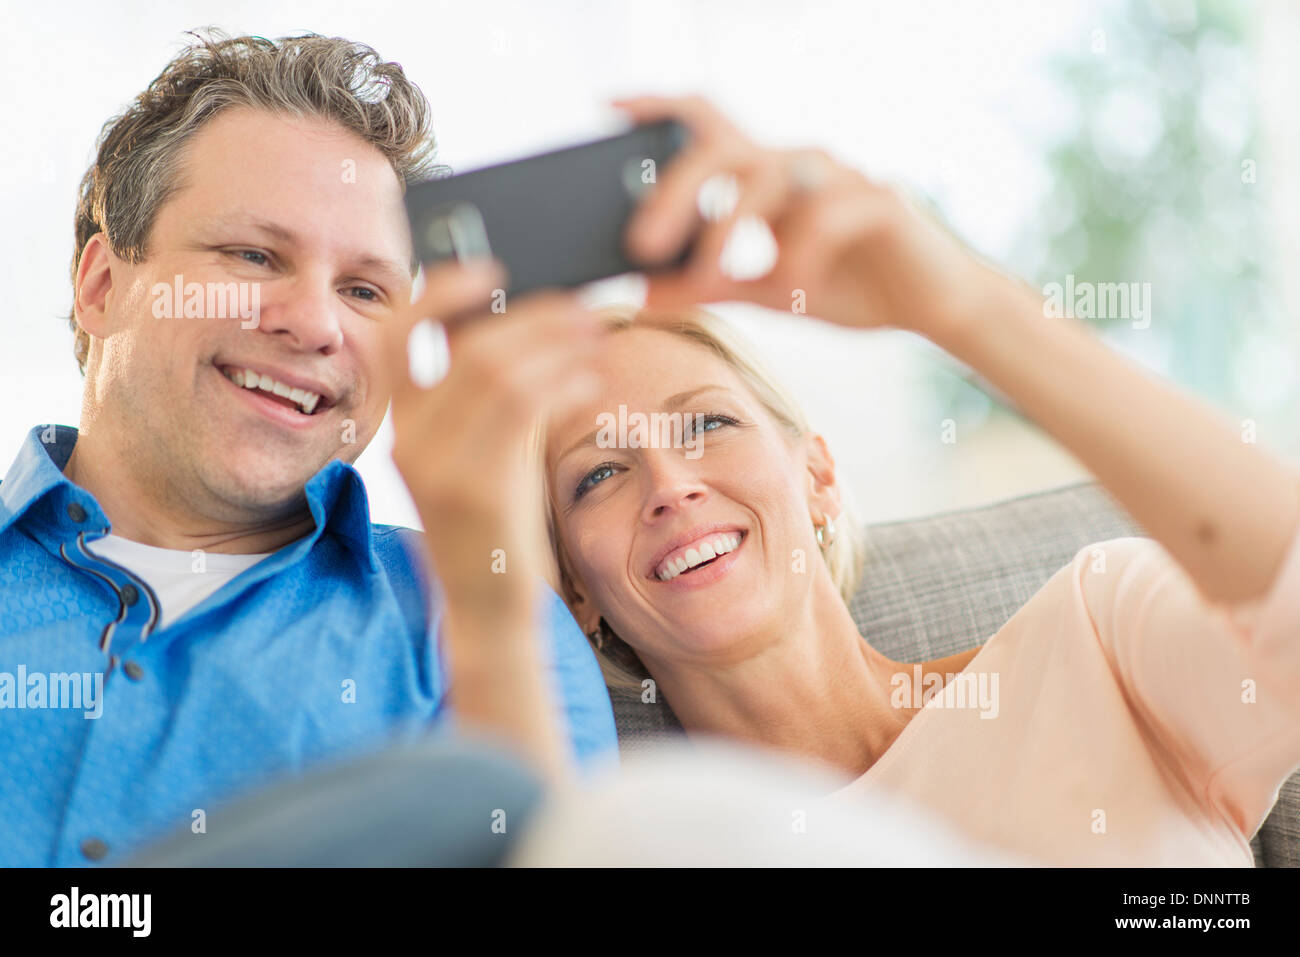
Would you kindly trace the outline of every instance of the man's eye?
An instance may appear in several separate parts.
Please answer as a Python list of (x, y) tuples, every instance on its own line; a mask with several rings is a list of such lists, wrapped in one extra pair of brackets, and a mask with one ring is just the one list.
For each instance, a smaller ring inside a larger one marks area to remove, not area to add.
[(350, 291), (354, 293), (365, 293), (366, 295), (358, 297), (364, 301), (369, 302), (374, 302), (378, 301), (378, 295), (375, 290), (368, 287), (350, 287)]
[(591, 470), (580, 480), (575, 490), (574, 500), (581, 498), (597, 484), (614, 474), (616, 467), (614, 463), (602, 463)]
[(265, 265), (269, 263), (269, 258), (265, 253), (255, 250), (242, 249), (230, 251), (232, 255), (239, 257), (245, 261), (255, 265)]

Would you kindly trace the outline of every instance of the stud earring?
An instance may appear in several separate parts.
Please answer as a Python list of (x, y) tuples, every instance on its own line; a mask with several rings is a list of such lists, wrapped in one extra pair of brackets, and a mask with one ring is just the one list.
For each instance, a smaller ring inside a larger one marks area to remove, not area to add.
[(824, 549), (830, 546), (834, 542), (836, 532), (833, 520), (828, 516), (822, 525), (815, 525), (815, 533), (819, 546)]

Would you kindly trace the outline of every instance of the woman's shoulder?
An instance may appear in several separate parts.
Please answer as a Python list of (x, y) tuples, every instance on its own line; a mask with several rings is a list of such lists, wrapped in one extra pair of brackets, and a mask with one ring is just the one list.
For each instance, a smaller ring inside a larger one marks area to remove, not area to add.
[(1181, 573), (1181, 569), (1168, 551), (1157, 540), (1142, 536), (1125, 536), (1091, 543), (1080, 548), (1062, 572), (1067, 573), (1071, 585), (1075, 587), (1094, 616), (1121, 601), (1152, 589), (1164, 578)]

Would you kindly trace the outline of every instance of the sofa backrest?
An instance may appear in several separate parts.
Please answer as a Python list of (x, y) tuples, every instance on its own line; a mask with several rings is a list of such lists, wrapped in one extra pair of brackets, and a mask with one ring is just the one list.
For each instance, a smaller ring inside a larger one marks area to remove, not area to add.
[[(1097, 482), (1085, 482), (976, 508), (865, 527), (867, 567), (849, 608), (860, 632), (882, 653), (908, 663), (939, 658), (974, 647), (996, 633), (1082, 546), (1118, 537), (1146, 534)], [(1276, 807), (1252, 842), (1258, 866), (1300, 866), (1300, 776), (1298, 772), (1282, 787)], [(682, 735), (681, 727), (662, 695), (652, 703), (616, 695), (613, 702), (621, 750), (633, 753), (666, 736)]]

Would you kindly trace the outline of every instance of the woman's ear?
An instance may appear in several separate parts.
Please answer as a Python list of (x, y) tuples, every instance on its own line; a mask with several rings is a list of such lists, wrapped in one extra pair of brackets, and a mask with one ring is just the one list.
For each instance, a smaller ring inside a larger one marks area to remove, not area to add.
[[(588, 636), (600, 626), (600, 615), (590, 600), (589, 593), (585, 585), (573, 569), (562, 540), (562, 532), (552, 523), (548, 523), (549, 531), (543, 534), (546, 546), (541, 566), (544, 570), (544, 576), (554, 592), (560, 596), (584, 634)], [(539, 422), (536, 427), (537, 431), (530, 445), (540, 463), (546, 461), (543, 443), (545, 434), (543, 424)], [(550, 498), (545, 484), (542, 480), (544, 465), (533, 469), (538, 478), (538, 497), (544, 504), (543, 508), (554, 509), (554, 503)]]
[(827, 518), (834, 519), (838, 517), (841, 511), (841, 498), (837, 480), (834, 460), (824, 439), (820, 434), (812, 434), (806, 444), (807, 456), (807, 469), (810, 477), (809, 494), (809, 505), (815, 524), (821, 524)]
[(574, 589), (574, 597), (569, 603), (571, 613), (585, 635), (589, 636), (601, 627), (601, 617), (598, 611), (585, 597), (581, 591)]
[(600, 614), (591, 602), (584, 584), (571, 570), (567, 561), (560, 561), (559, 586), (557, 590), (584, 634), (589, 635), (600, 627)]

